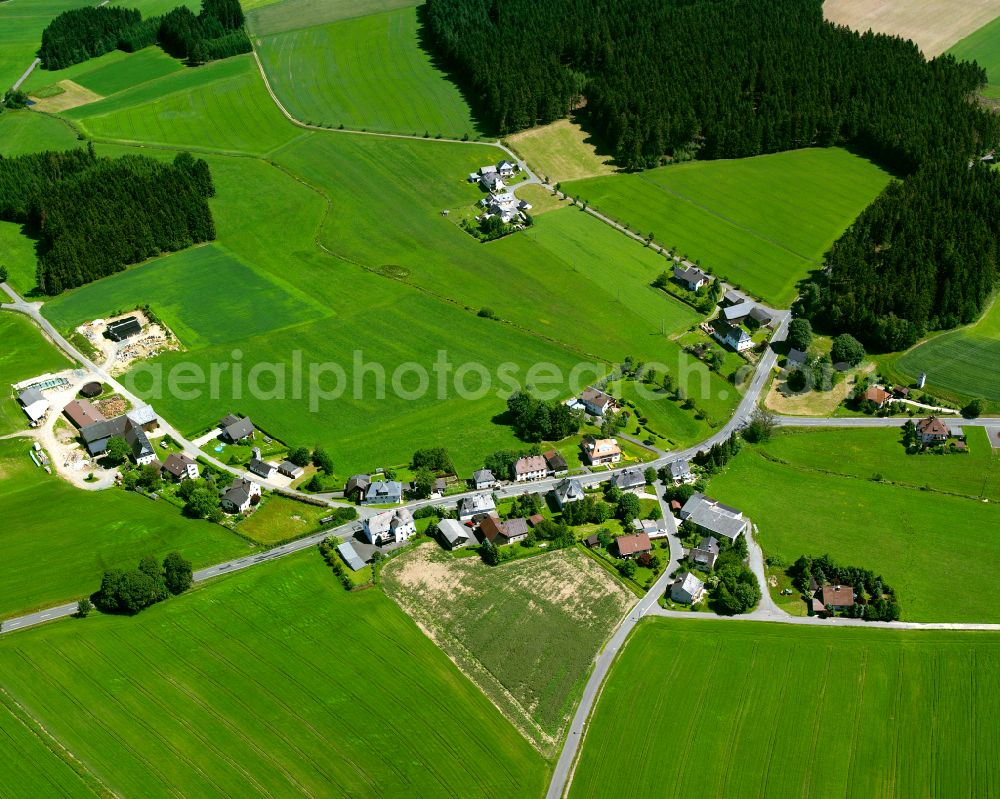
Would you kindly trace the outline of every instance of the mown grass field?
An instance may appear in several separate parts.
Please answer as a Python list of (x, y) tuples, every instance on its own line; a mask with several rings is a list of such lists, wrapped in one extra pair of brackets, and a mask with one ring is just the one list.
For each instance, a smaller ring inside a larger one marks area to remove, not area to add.
[(960, 60), (975, 61), (987, 71), (988, 83), (980, 92), (985, 96), (992, 98), (1000, 98), (1000, 15), (998, 17), (954, 44), (947, 52)]
[[(219, 61), (194, 69), (184, 69), (127, 88), (106, 99), (69, 110), (66, 114), (94, 137), (121, 141), (262, 155), (295, 138), (300, 132), (283, 117), (266, 92), (252, 56), (248, 54)], [(108, 84), (129, 82), (129, 61), (115, 62), (98, 80)], [(149, 69), (152, 62), (143, 62), (143, 70)]]
[(982, 318), (973, 325), (935, 336), (913, 348), (894, 360), (895, 367), (912, 382), (922, 371), (927, 373), (927, 391), (954, 398), (979, 397), (996, 406), (1000, 405), (1000, 303), (995, 300)]
[(577, 124), (566, 118), (552, 123), (523, 131), (509, 137), (507, 141), (511, 148), (523, 158), (532, 170), (546, 178), (551, 185), (561, 182), (612, 174), (615, 170), (608, 157), (598, 155), (586, 132)]
[(30, 440), (0, 440), (0, 474), (3, 478), (3, 490), (0, 494), (0, 514), (7, 522), (0, 533), (0, 582), (5, 587), (0, 597), (0, 613), (4, 616), (89, 595), (98, 588), (104, 570), (115, 567), (131, 568), (147, 553), (161, 558), (175, 549), (199, 567), (249, 552), (248, 544), (217, 525), (183, 518), (175, 507), (117, 490), (86, 492), (34, 466), (28, 455)]
[(610, 785), (619, 796), (777, 797), (782, 796), (909, 797), (989, 796), (1000, 778), (996, 758), (982, 755), (1000, 745), (1000, 702), (995, 675), (1000, 663), (1000, 638), (997, 634), (859, 629), (820, 629), (748, 622), (657, 619), (643, 622), (631, 638), (611, 672), (591, 722), (569, 794), (572, 799), (607, 796)]
[(314, 506), (277, 495), (272, 495), (236, 528), (240, 533), (264, 545), (270, 545), (295, 538), (322, 528), (318, 520), (330, 514), (329, 507)]
[[(793, 430), (781, 431), (764, 447), (768, 455), (795, 466), (870, 479), (879, 474), (883, 480), (920, 488), (929, 487), (939, 491), (1000, 502), (1000, 452), (993, 449), (983, 428), (967, 426), (965, 430), (970, 451), (963, 455), (908, 455), (901, 444), (901, 432), (895, 429), (861, 429)], [(961, 420), (950, 422), (961, 426)]]
[(645, 236), (652, 231), (658, 243), (678, 250), (772, 304), (786, 307), (795, 297), (795, 284), (818, 266), (832, 243), (887, 184), (891, 176), (870, 162), (838, 148), (800, 150), (733, 161), (689, 162), (632, 174), (624, 174), (563, 183), (563, 189)]
[(348, 128), (456, 138), (478, 136), (481, 132), (457, 86), (446, 78), (418, 42), (417, 8), (411, 7), (261, 37), (258, 51), (272, 87), (290, 113), (301, 121), (332, 127), (343, 125)]
[(541, 795), (547, 773), (543, 762), (518, 733), (402, 612), (378, 591), (346, 594), (317, 553), (312, 551), (204, 586), (132, 618), (99, 617), (61, 623), (5, 637), (0, 643), (3, 688), (118, 795), (144, 797), (334, 795), (505, 797)]
[(412, 7), (420, 4), (418, 0), (250, 0), (241, 4), (247, 13), (248, 27), (255, 36), (265, 36), (301, 28), (312, 27), (342, 20), (368, 16), (398, 9)]
[(66, 10), (91, 4), (90, 0), (9, 0), (0, 4), (0, 85), (3, 91), (12, 86), (30, 65), (40, 44), (42, 31), (55, 16)]
[[(837, 561), (874, 570), (896, 589), (904, 621), (1000, 622), (1000, 612), (989, 589), (1000, 560), (1000, 507), (975, 500), (878, 483), (863, 478), (831, 475), (767, 460), (757, 448), (747, 448), (719, 475), (712, 479), (708, 492), (721, 501), (742, 509), (759, 527), (758, 540), (766, 554), (780, 554), (790, 563), (803, 554), (829, 554)], [(945, 575), (957, 577), (961, 587), (953, 593), (942, 593), (940, 586)], [(822, 438), (814, 446), (823, 447)]]
[(401, 605), (515, 723), (546, 756), (555, 755), (595, 655), (634, 600), (630, 592), (581, 551), (569, 550), (512, 562), (490, 569), (477, 558), (455, 558), (432, 542), (391, 562), (382, 572), (382, 583), (388, 595)]
[(14, 111), (8, 110), (0, 115), (0, 154), (7, 156), (15, 156), (46, 149), (66, 150), (80, 145), (70, 126), (56, 118), (29, 111)]
[(44, 338), (36, 326), (25, 317), (11, 312), (0, 312), (0, 341), (3, 345), (0, 349), (0, 436), (27, 428), (28, 421), (16, 399), (13, 399), (12, 384), (43, 374), (72, 367), (72, 363)]

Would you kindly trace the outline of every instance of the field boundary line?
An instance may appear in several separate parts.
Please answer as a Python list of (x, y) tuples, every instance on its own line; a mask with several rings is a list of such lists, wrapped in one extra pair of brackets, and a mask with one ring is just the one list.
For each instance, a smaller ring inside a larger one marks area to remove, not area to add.
[(121, 795), (115, 792), (107, 785), (79, 758), (44, 726), (28, 709), (4, 688), (0, 686), (0, 705), (22, 726), (41, 742), (44, 747), (70, 768), (91, 794), (106, 799), (122, 799)]

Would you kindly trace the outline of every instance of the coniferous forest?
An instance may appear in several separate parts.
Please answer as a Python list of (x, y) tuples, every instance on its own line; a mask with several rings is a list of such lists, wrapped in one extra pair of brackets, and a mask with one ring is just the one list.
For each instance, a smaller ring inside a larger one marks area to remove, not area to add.
[(98, 158), (91, 148), (62, 152), (44, 152), (9, 158), (0, 157), (0, 220), (24, 224), (27, 233), (38, 240), (37, 284), (44, 293), (52, 295), (123, 270), (126, 266), (169, 251), (175, 251), (215, 237), (214, 222), (206, 199), (214, 195), (214, 187), (207, 163), (186, 153), (179, 153), (172, 163), (164, 163), (144, 156), (129, 155), (118, 158)]
[(828, 274), (817, 279), (801, 309), (834, 332), (850, 331), (874, 348), (905, 347), (929, 328), (950, 326), (977, 316), (997, 279), (996, 209), (1000, 206), (1000, 181), (991, 171), (967, 166), (997, 144), (1000, 120), (972, 99), (987, 77), (981, 68), (946, 55), (927, 62), (914, 44), (895, 37), (858, 33), (824, 21), (821, 0), (455, 0), (428, 0), (426, 20), (431, 42), (481, 115), (503, 133), (549, 122), (578, 109), (587, 127), (610, 146), (620, 167), (633, 171), (687, 158), (736, 158), (811, 146), (846, 145), (905, 178), (902, 185), (894, 184), (860, 217), (830, 253)]
[(238, 0), (202, 0), (201, 12), (196, 16), (187, 6), (179, 6), (165, 15), (143, 19), (139, 11), (109, 5), (74, 9), (61, 13), (44, 29), (39, 54), (44, 69), (59, 70), (117, 49), (132, 53), (158, 42), (169, 54), (195, 65), (250, 51), (252, 46), (243, 28), (244, 16)]

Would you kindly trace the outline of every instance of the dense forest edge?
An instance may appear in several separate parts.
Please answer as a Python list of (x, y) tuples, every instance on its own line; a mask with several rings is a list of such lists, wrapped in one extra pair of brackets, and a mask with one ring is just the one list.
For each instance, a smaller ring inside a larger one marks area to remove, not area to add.
[(620, 168), (637, 170), (689, 159), (739, 158), (805, 147), (847, 146), (901, 175), (849, 228), (828, 254), (827, 269), (808, 280), (796, 309), (830, 332), (851, 332), (874, 350), (906, 349), (929, 331), (970, 321), (981, 313), (997, 282), (998, 241), (995, 221), (1000, 210), (1000, 178), (982, 158), (990, 154), (1000, 137), (1000, 119), (973, 99), (988, 78), (981, 67), (944, 55), (927, 62), (914, 43), (886, 35), (856, 32), (824, 20), (821, 0), (554, 0), (541, 4), (520, 0), (429, 0), (424, 18), (435, 54), (457, 77), (470, 103), (504, 134), (578, 113), (595, 135), (610, 144)]
[(0, 220), (21, 224), (26, 234), (37, 239), (37, 286), (43, 294), (53, 295), (123, 270), (128, 265), (215, 238), (214, 222), (207, 200), (216, 193), (208, 164), (184, 151), (168, 164), (142, 155), (128, 155), (118, 158), (97, 157), (91, 143), (87, 148), (59, 152), (49, 151), (8, 158), (0, 156)]
[(74, 9), (61, 13), (44, 29), (38, 56), (44, 69), (59, 70), (118, 49), (132, 53), (157, 43), (168, 53), (193, 66), (251, 51), (251, 43), (244, 29), (244, 15), (238, 0), (202, 0), (201, 12), (197, 16), (187, 6), (179, 6), (162, 16), (155, 16), (144, 19), (138, 10), (107, 5)]

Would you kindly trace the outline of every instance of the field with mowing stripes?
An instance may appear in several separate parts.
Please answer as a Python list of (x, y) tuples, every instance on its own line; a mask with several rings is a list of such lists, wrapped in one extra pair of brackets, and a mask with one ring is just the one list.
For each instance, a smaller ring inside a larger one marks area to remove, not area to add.
[(652, 231), (658, 243), (687, 255), (758, 296), (782, 308), (795, 299), (795, 284), (818, 265), (833, 242), (886, 185), (891, 176), (875, 165), (844, 150), (832, 148), (800, 150), (733, 161), (689, 162), (632, 174), (621, 174), (563, 183), (564, 190), (645, 236)]
[[(868, 568), (882, 575), (896, 590), (904, 621), (1000, 622), (1000, 611), (991, 592), (972, 588), (991, 584), (1000, 563), (1000, 505), (876, 482), (866, 478), (822, 473), (805, 466), (772, 462), (757, 447), (747, 447), (723, 472), (711, 480), (709, 493), (723, 502), (743, 510), (759, 527), (758, 540), (766, 554), (780, 554), (790, 563), (803, 554), (828, 554), (841, 563)], [(813, 446), (812, 461), (821, 453), (839, 458), (839, 448), (829, 449), (829, 436), (809, 438), (804, 434), (792, 444), (797, 449)], [(950, 595), (940, 592), (942, 575), (960, 575), (964, 588)], [(978, 495), (983, 477), (969, 481), (969, 493)], [(885, 474), (895, 473), (889, 454)], [(934, 464), (930, 465), (927, 483), (933, 484)], [(969, 468), (958, 464), (956, 470)]]
[[(949, 49), (948, 53), (959, 59), (976, 62), (987, 71), (988, 84), (981, 92), (985, 97), (1000, 98), (1000, 16), (998, 17), (964, 38)], [(996, 12), (1000, 14), (1000, 8)]]
[(199, 567), (251, 552), (249, 544), (218, 525), (183, 518), (176, 507), (117, 490), (86, 492), (34, 466), (28, 455), (29, 439), (0, 441), (0, 475), (3, 479), (3, 489), (0, 493), (0, 518), (17, 521), (3, 525), (0, 540), (0, 617), (72, 600), (88, 595), (99, 587), (102, 574), (106, 568), (133, 568), (140, 558), (150, 553), (161, 558), (175, 549)]
[(351, 19), (419, 5), (421, 0), (250, 0), (240, 3), (246, 12), (249, 30), (256, 36), (265, 36), (291, 30), (321, 25), (346, 19)]
[[(291, 140), (300, 132), (283, 117), (266, 92), (251, 54), (218, 61), (195, 69), (186, 69), (129, 88), (101, 101), (72, 109), (65, 114), (75, 120), (92, 136), (123, 141), (254, 154), (263, 154)], [(103, 80), (111, 81), (128, 79), (112, 70)], [(128, 70), (128, 62), (119, 62), (114, 67)]]
[(923, 371), (927, 374), (927, 392), (962, 397), (980, 397), (1000, 408), (1000, 302), (995, 302), (979, 321), (970, 326), (936, 336), (906, 352), (895, 361), (895, 365), (908, 379), (913, 380)]
[(411, 7), (262, 37), (258, 50), (272, 87), (290, 113), (301, 121), (327, 126), (411, 134), (449, 137), (476, 136), (481, 132), (471, 117), (469, 108), (456, 85), (448, 80), (418, 43), (417, 9)]
[(117, 795), (156, 798), (172, 796), (395, 796), (530, 797), (542, 794), (546, 771), (544, 763), (516, 731), (403, 613), (377, 590), (346, 594), (317, 553), (311, 551), (212, 583), (132, 618), (93, 617), (81, 622), (68, 621), (0, 639), (0, 684)]
[[(27, 419), (16, 400), (12, 398), (11, 384), (43, 374), (69, 368), (73, 364), (45, 339), (34, 324), (21, 315), (4, 311), (0, 315), (0, 342), (4, 343), (0, 351), (0, 436), (27, 428)], [(5, 476), (0, 469), (0, 478)]]
[(1000, 780), (1000, 765), (990, 754), (1000, 746), (1000, 695), (995, 676), (1000, 665), (1000, 634), (854, 629), (830, 630), (772, 624), (708, 620), (650, 619), (637, 628), (611, 672), (590, 725), (569, 795), (571, 799), (606, 797), (611, 784), (617, 796), (777, 797), (782, 796), (904, 797), (988, 797)]

